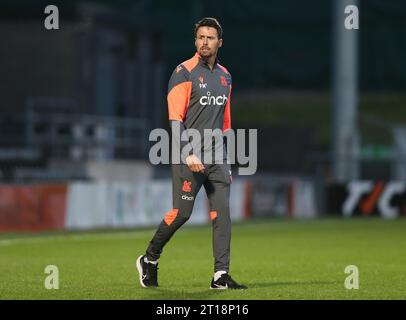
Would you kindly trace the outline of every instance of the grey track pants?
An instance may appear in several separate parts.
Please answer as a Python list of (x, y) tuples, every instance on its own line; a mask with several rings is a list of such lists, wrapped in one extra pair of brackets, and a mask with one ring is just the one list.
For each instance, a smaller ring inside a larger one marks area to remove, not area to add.
[(194, 173), (185, 165), (181, 164), (179, 165), (172, 165), (173, 208), (166, 215), (160, 224), (147, 249), (146, 254), (148, 259), (154, 261), (159, 258), (165, 245), (176, 231), (190, 218), (193, 208), (195, 198), (201, 187), (203, 185), (209, 200), (210, 208), (210, 216), (212, 221), (213, 231), (212, 244), (213, 242), (214, 271), (223, 270), (229, 272), (230, 254), (231, 226), (229, 207), (230, 188), (231, 180), (230, 164), (221, 164), (205, 165), (205, 173)]

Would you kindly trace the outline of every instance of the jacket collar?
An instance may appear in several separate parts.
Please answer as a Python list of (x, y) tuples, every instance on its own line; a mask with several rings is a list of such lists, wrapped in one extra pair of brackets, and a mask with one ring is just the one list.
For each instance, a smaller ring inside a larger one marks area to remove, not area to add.
[[(201, 55), (197, 52), (196, 52), (194, 56), (195, 58), (199, 59), (199, 64), (209, 69), (210, 69), (207, 63), (202, 59)], [(217, 57), (216, 58), (215, 62), (213, 68), (214, 69), (218, 67), (218, 65), (219, 61)]]

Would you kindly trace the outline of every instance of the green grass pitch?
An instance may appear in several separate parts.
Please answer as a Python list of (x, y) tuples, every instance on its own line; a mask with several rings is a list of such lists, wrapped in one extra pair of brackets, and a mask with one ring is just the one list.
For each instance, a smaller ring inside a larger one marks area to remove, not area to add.
[[(145, 249), (155, 229), (85, 232), (63, 232), (40, 234), (0, 234), (0, 299), (205, 299), (406, 299), (406, 219), (382, 220), (377, 218), (353, 219), (285, 220), (257, 220), (233, 224), (232, 236), (231, 267), (230, 274), (238, 281), (247, 285), (250, 289), (242, 291), (218, 291), (209, 289), (213, 268), (211, 226), (193, 227), (185, 226), (178, 231), (165, 248), (159, 264), (159, 288), (151, 289), (141, 288), (135, 266), (135, 260)], [(44, 272), (46, 265), (56, 265), (59, 270), (59, 290), (45, 290), (44, 281), (47, 276)], [(347, 265), (357, 265), (359, 272), (359, 289), (348, 290), (344, 286), (345, 278), (350, 275), (343, 272)]]

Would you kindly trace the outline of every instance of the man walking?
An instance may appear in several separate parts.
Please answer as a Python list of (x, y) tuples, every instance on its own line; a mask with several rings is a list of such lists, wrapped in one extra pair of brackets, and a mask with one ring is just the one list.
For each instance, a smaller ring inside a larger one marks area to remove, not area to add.
[[(188, 220), (191, 215), (195, 198), (201, 187), (205, 188), (210, 203), (210, 217), (212, 221), (213, 235), (214, 275), (210, 284), (210, 289), (246, 289), (245, 285), (240, 285), (229, 276), (231, 225), (229, 206), (231, 175), (230, 166), (227, 162), (227, 154), (222, 142), (223, 134), (231, 128), (230, 100), (232, 87), (231, 76), (225, 67), (219, 64), (217, 58), (218, 49), (222, 46), (222, 28), (215, 18), (204, 18), (195, 25), (195, 39), (196, 53), (192, 58), (180, 64), (174, 71), (169, 81), (167, 98), (169, 117), (172, 130), (172, 139), (176, 139), (180, 152), (181, 164), (172, 164), (173, 207), (165, 216), (149, 244), (145, 254), (138, 257), (137, 261), (140, 283), (143, 287), (158, 287), (157, 271), (158, 260), (165, 245), (176, 231)], [(208, 144), (205, 138), (200, 141), (184, 141), (180, 139), (183, 133), (188, 133), (188, 129), (193, 129), (200, 133), (200, 137), (207, 135), (207, 129), (214, 130), (222, 144), (215, 143), (210, 139)], [(201, 150), (205, 155), (204, 160), (199, 154)], [(210, 155), (210, 160), (206, 162), (206, 154)]]

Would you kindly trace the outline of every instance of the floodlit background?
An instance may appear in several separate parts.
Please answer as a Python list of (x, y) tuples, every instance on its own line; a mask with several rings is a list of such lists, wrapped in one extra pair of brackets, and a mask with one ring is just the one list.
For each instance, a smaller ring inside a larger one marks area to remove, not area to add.
[[(375, 243), (385, 279), (397, 274), (396, 283), (402, 283), (400, 252), (405, 248), (406, 181), (406, 2), (401, 0), (233, 1), (194, 0), (182, 1), (145, 0), (83, 1), (2, 0), (0, 5), (0, 248), (10, 264), (15, 263), (13, 247), (29, 245), (31, 240), (17, 240), (34, 231), (37, 238), (49, 232), (130, 228), (125, 254), (136, 256), (145, 249), (153, 230), (171, 208), (170, 165), (151, 166), (148, 157), (150, 144), (148, 137), (151, 129), (168, 127), (166, 97), (167, 82), (175, 66), (194, 55), (194, 24), (204, 16), (215, 16), (224, 28), (224, 44), (219, 53), (219, 60), (233, 75), (233, 92), (231, 103), (233, 129), (258, 129), (258, 171), (253, 176), (237, 176), (238, 164), (233, 167), (234, 176), (230, 202), (232, 218), (242, 238), (235, 231), (236, 256), (248, 250), (241, 239), (266, 244), (264, 237), (276, 241), (260, 250), (272, 247), (284, 251), (278, 244), (283, 243), (292, 250), (292, 256), (272, 267), (272, 274), (295, 263), (297, 253), (289, 243), (314, 237), (334, 246), (336, 238), (327, 241), (324, 220), (334, 219), (328, 226), (337, 237), (347, 235), (346, 250), (339, 253), (337, 286), (342, 287), (341, 275), (346, 264), (370, 243)], [(197, 197), (189, 226), (200, 226), (210, 255), (210, 221), (207, 201), (203, 190)], [(44, 8), (51, 3), (59, 8), (59, 30), (46, 30)], [(346, 5), (356, 5), (359, 10), (359, 29), (349, 30), (344, 27)], [(267, 296), (273, 298), (323, 298), (306, 290), (283, 296), (283, 285), (290, 282), (283, 279), (272, 284), (281, 286), (281, 295)], [(292, 284), (327, 287), (331, 284), (327, 270), (326, 280), (295, 280)], [(252, 233), (258, 220), (263, 226), (261, 239), (254, 241)], [(51, 249), (36, 265), (41, 275), (45, 257), (57, 255), (58, 250)], [(7, 279), (3, 277), (3, 297), (22, 297), (9, 293)], [(327, 265), (333, 257), (318, 251), (313, 261), (320, 257)], [(380, 298), (380, 281), (369, 297)], [(283, 233), (289, 223), (302, 232)], [(364, 262), (373, 269), (374, 250)], [(137, 241), (139, 228), (151, 230)], [(279, 253), (273, 252), (264, 258), (274, 262)], [(393, 237), (379, 243), (381, 235), (392, 233)], [(390, 259), (396, 265), (393, 270), (383, 264)], [(351, 235), (340, 232), (348, 227), (355, 232)], [(77, 243), (68, 237), (64, 246)], [(400, 298), (404, 292), (399, 292), (390, 298)], [(313, 274), (310, 264), (306, 279)], [(31, 245), (40, 246), (41, 239)]]

